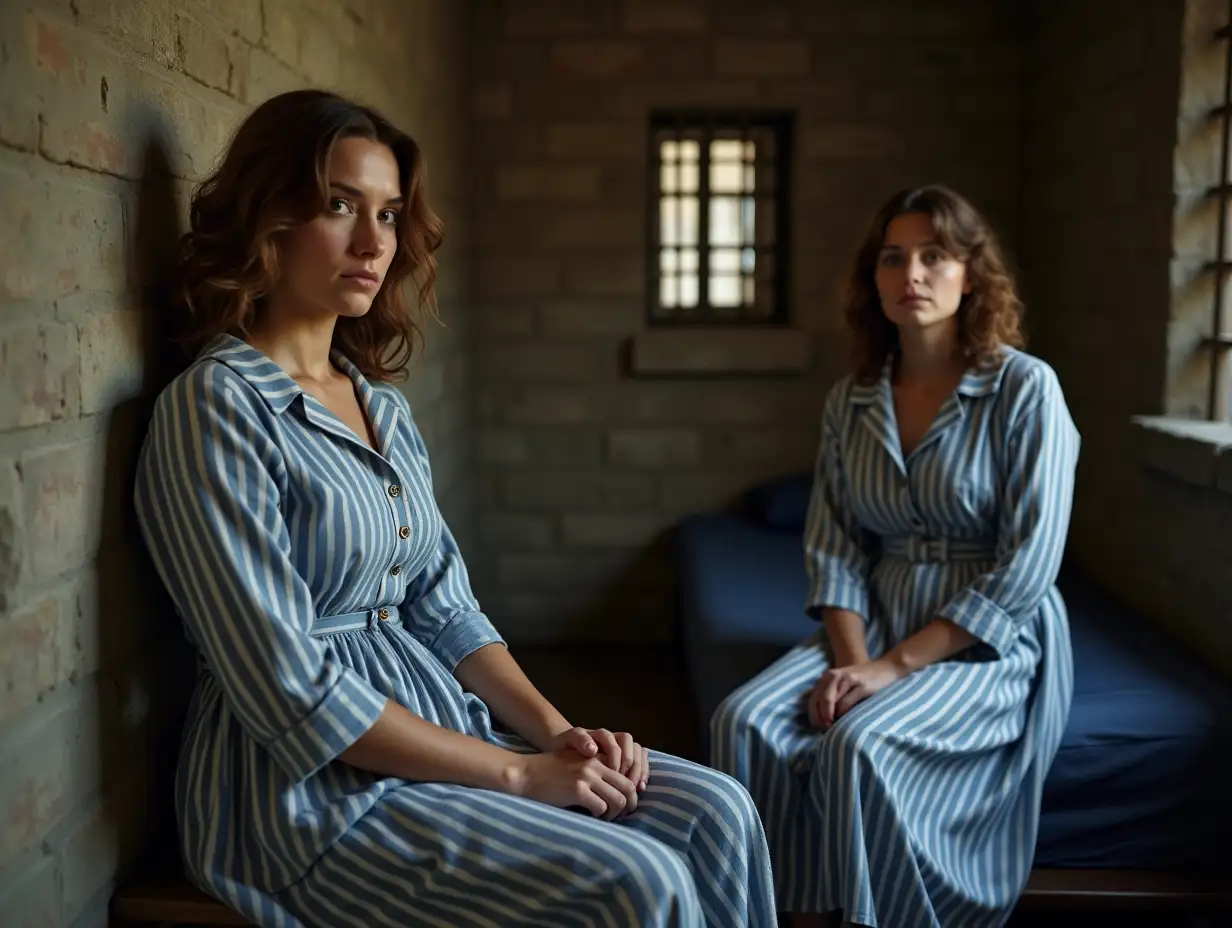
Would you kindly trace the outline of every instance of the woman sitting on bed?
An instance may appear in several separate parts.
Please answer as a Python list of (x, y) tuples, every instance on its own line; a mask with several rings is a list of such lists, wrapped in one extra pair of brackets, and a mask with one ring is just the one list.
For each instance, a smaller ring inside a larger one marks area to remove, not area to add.
[(896, 928), (1000, 925), (1007, 918), (1031, 870), (1043, 782), (1063, 734), (1073, 690), (1066, 608), (1054, 584), (1068, 529), (1079, 438), (1052, 368), (1021, 350), (1020, 307), (992, 230), (969, 203), (947, 188), (935, 186), (897, 193), (879, 211), (853, 265), (845, 315), (855, 337), (855, 371), (833, 388), (827, 398), (805, 541), (812, 590), (807, 606), (822, 628), (724, 701), (712, 720), (713, 764), (748, 784), (768, 830), (780, 909), (796, 914), (794, 926), (819, 925), (833, 912), (850, 924)]

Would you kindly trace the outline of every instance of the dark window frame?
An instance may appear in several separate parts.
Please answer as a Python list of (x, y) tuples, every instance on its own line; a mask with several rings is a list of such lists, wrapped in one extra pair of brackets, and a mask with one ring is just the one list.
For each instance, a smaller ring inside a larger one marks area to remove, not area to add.
[[(795, 115), (791, 110), (708, 109), (657, 110), (650, 114), (648, 133), (649, 182), (647, 186), (646, 323), (652, 328), (782, 327), (790, 324), (791, 270), (791, 176)], [(699, 204), (698, 231), (699, 314), (686, 318), (666, 318), (659, 313), (661, 278), (660, 207), (662, 194), (659, 137), (662, 131), (675, 129), (700, 132), (707, 143), (718, 133), (753, 129), (768, 130), (774, 134), (774, 243), (763, 249), (774, 257), (773, 288), (773, 306), (769, 315), (753, 316), (731, 315), (729, 306), (721, 316), (712, 308), (702, 304), (708, 285), (709, 237), (708, 144), (700, 145), (698, 196)]]
[(1221, 130), (1220, 174), (1217, 182), (1207, 193), (1216, 200), (1218, 212), (1217, 251), (1209, 266), (1215, 276), (1211, 332), (1202, 344), (1210, 353), (1208, 420), (1226, 422), (1232, 419), (1232, 325), (1226, 304), (1226, 297), (1232, 265), (1229, 255), (1229, 209), (1232, 205), (1232, 180), (1229, 170), (1232, 123), (1232, 0), (1229, 1), (1226, 25), (1215, 32), (1215, 39), (1224, 43), (1225, 59), (1223, 104), (1213, 109), (1210, 116), (1219, 123)]

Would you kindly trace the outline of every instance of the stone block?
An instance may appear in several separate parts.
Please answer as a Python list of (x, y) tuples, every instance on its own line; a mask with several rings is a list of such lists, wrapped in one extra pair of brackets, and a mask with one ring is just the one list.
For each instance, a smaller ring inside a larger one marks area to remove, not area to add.
[(240, 50), (210, 24), (179, 10), (176, 15), (177, 40), (182, 66), (186, 74), (207, 86), (221, 91), (236, 94), (238, 89), (233, 82), (234, 70), (233, 58)]
[(757, 465), (772, 466), (784, 472), (807, 469), (813, 462), (817, 449), (817, 436), (809, 429), (750, 427), (726, 429), (706, 434), (703, 450), (706, 459), (721, 460), (737, 465)]
[(587, 512), (566, 512), (561, 519), (562, 542), (566, 548), (639, 548), (651, 544), (668, 526), (669, 520), (660, 512), (621, 512), (591, 511)]
[(616, 25), (616, 7), (613, 0), (589, 0), (585, 3), (577, 3), (572, 0), (518, 0), (518, 2), (505, 4), (503, 26), (506, 35), (515, 37), (530, 36), (557, 36), (583, 34), (600, 34), (612, 31)]
[(626, 474), (603, 471), (571, 469), (563, 472), (508, 473), (503, 479), (503, 497), (506, 504), (515, 509), (560, 511), (567, 508), (598, 510), (614, 509), (619, 510), (650, 505), (654, 497), (654, 483), (649, 474)]
[(177, 61), (177, 21), (175, 0), (133, 0), (123, 3), (115, 3), (110, 0), (72, 0), (70, 7), (77, 25), (81, 30), (101, 35), (122, 47), (132, 50), (163, 67), (174, 67)]
[(573, 383), (614, 380), (617, 372), (616, 352), (588, 343), (537, 341), (514, 342), (508, 339), (501, 343), (483, 342), (476, 348), (475, 373), (478, 381), (514, 381), (524, 383), (562, 382)]
[(0, 431), (40, 425), (77, 416), (80, 406), (79, 375), (76, 355), (77, 331), (73, 325), (28, 322), (0, 328)]
[[(111, 184), (95, 182), (76, 173), (48, 170), (28, 156), (0, 152), (0, 194), (6, 203), (8, 221), (0, 227), (0, 299), (51, 299), (81, 289), (118, 291), (124, 288), (126, 273), (125, 257), (124, 206)], [(0, 379), (10, 372), (7, 367), (0, 365)], [(22, 353), (29, 352), (33, 346), (25, 345)]]
[(102, 488), (107, 464), (104, 442), (101, 438), (40, 449), (22, 456), (18, 463), (22, 489), (27, 543), (29, 547), (29, 571), (32, 582), (45, 582), (66, 571), (81, 567), (96, 556), (101, 532), (101, 518), (105, 502)]
[(497, 168), (495, 189), (498, 199), (510, 201), (585, 202), (597, 200), (600, 190), (600, 171), (597, 165), (554, 166), (550, 165), (503, 165)]
[(0, 893), (0, 909), (9, 925), (25, 928), (61, 928), (62, 924), (57, 861), (52, 857), (40, 852), (28, 854), (25, 859), (11, 865), (11, 869), (5, 872), (5, 884)]
[(196, 6), (212, 15), (218, 25), (230, 33), (240, 36), (252, 44), (259, 43), (262, 33), (262, 7), (257, 4), (237, 4), (232, 0), (192, 0)]
[(593, 249), (606, 248), (628, 250), (644, 245), (646, 232), (646, 217), (645, 208), (627, 206), (614, 206), (565, 208), (543, 212), (536, 224), (545, 248), (580, 248)]
[(481, 464), (500, 466), (522, 464), (528, 460), (527, 438), (524, 430), (484, 427), (479, 428), (477, 438), (477, 458)]
[(522, 387), (510, 390), (506, 385), (498, 389), (497, 408), (501, 421), (513, 425), (546, 425), (550, 426), (587, 424), (594, 421), (595, 413), (594, 406), (588, 394), (580, 389), (565, 387)]
[(710, 26), (709, 4), (701, 0), (626, 0), (623, 13), (623, 25), (626, 31), (636, 34), (704, 34)]
[(517, 551), (547, 549), (553, 546), (555, 535), (554, 521), (550, 516), (487, 510), (479, 514), (479, 536), (483, 544), (493, 549)]
[(645, 48), (641, 43), (623, 40), (574, 40), (554, 43), (551, 49), (549, 63), (552, 72), (559, 77), (570, 78), (627, 78), (638, 74), (644, 68), (646, 60)]
[(0, 747), (0, 867), (32, 847), (67, 816), (78, 803), (101, 787), (102, 731), (99, 696), (93, 686), (78, 686), (59, 691), (22, 716), (16, 727), (9, 726)]
[(80, 359), (81, 411), (84, 416), (107, 410), (141, 395), (146, 376), (142, 324), (137, 311), (123, 311), (118, 313), (94, 314), (87, 317), (80, 323)]
[(0, 695), (0, 723), (6, 722), (30, 706), (46, 690), (55, 685), (59, 677), (60, 659), (60, 618), (61, 600), (55, 594), (38, 597), (0, 622), (0, 679), (5, 680)]
[(722, 77), (733, 76), (762, 76), (766, 77), (804, 75), (809, 73), (811, 65), (811, 48), (808, 42), (795, 40), (757, 39), (725, 39), (716, 40), (714, 51), (714, 65), (716, 74)]
[(808, 334), (799, 329), (783, 327), (699, 328), (661, 328), (644, 330), (633, 339), (631, 362), (634, 373), (645, 376), (690, 374), (797, 374), (806, 370), (810, 364), (811, 348)]
[(604, 253), (584, 253), (573, 255), (564, 263), (564, 285), (566, 293), (586, 296), (637, 296), (644, 293), (647, 283), (645, 277), (645, 257), (640, 251), (620, 250), (610, 250)]
[(472, 115), (478, 120), (502, 120), (509, 119), (513, 113), (512, 102), (513, 98), (512, 87), (507, 84), (488, 84), (477, 86), (472, 92)]
[(669, 469), (692, 466), (698, 464), (700, 456), (700, 436), (696, 430), (684, 428), (624, 428), (611, 430), (608, 434), (607, 449), (609, 462), (614, 465), (638, 468)]
[(247, 75), (247, 92), (242, 98), (246, 103), (255, 105), (281, 93), (305, 87), (305, 79), (298, 74), (287, 64), (261, 47), (253, 47), (248, 50)]
[(474, 312), (474, 330), (481, 339), (531, 335), (535, 330), (535, 310), (533, 306), (500, 301), (501, 302), (484, 302), (476, 306)]
[(641, 301), (633, 298), (575, 297), (546, 300), (538, 308), (539, 329), (546, 338), (613, 338), (630, 335), (639, 329), (645, 322), (645, 308)]
[(538, 466), (552, 468), (587, 467), (599, 465), (601, 460), (601, 437), (598, 429), (570, 427), (566, 428), (543, 428), (526, 430), (525, 437), (528, 463)]
[[(646, 141), (643, 126), (637, 123), (579, 123), (551, 125), (546, 129), (546, 152), (551, 157), (561, 159), (636, 159), (642, 157), (646, 149)], [(592, 95), (591, 106), (595, 106)]]
[(519, 252), (511, 250), (498, 253), (481, 254), (475, 262), (476, 282), (476, 291), (481, 298), (515, 298), (548, 297), (560, 293), (561, 259), (560, 255), (541, 252)]

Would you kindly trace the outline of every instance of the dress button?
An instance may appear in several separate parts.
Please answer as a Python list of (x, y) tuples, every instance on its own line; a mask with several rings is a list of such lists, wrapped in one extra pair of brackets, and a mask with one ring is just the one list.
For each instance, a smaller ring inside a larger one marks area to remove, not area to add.
[(394, 564), (390, 571), (391, 575), (395, 576), (399, 575), (402, 569), (400, 565)]
[(378, 616), (380, 620), (385, 621), (389, 619), (389, 611), (385, 608), (381, 608), (378, 612)]
[(403, 539), (409, 538), (411, 532), (409, 526), (403, 526), (399, 528), (398, 535)]
[(388, 492), (391, 497), (398, 497), (400, 493), (400, 489), (399, 485), (395, 484), (389, 487)]

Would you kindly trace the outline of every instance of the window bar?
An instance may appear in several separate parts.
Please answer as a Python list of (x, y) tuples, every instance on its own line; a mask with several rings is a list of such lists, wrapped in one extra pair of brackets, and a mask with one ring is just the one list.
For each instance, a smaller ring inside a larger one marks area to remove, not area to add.
[[(753, 255), (753, 270), (748, 270), (744, 263), (744, 257), (750, 248), (756, 249), (756, 239), (748, 237), (744, 224), (744, 212), (748, 207), (749, 200), (756, 196), (756, 184), (758, 177), (756, 162), (756, 141), (752, 142), (754, 158), (749, 158), (748, 144), (753, 138), (753, 129), (746, 120), (740, 127), (740, 175), (739, 198), (736, 209), (736, 221), (739, 225), (739, 236), (740, 302), (740, 314), (749, 319), (755, 319), (758, 294), (756, 279), (758, 272), (758, 259), (755, 249)], [(751, 292), (753, 299), (744, 298)], [(748, 184), (751, 178), (754, 184)]]
[(1232, 384), (1228, 369), (1229, 352), (1232, 347), (1232, 340), (1225, 336), (1224, 321), (1224, 290), (1230, 263), (1227, 259), (1229, 163), (1230, 159), (1229, 114), (1232, 110), (1232, 0), (1229, 0), (1227, 24), (1216, 33), (1216, 38), (1225, 42), (1224, 100), (1222, 106), (1215, 111), (1222, 124), (1220, 170), (1217, 192), (1219, 206), (1217, 240), (1217, 253), (1214, 265), (1216, 276), (1211, 337), (1207, 341), (1207, 346), (1212, 353), (1208, 405), (1210, 420), (1227, 421), (1232, 415)]
[(671, 278), (671, 289), (675, 294), (674, 310), (677, 315), (685, 311), (685, 274), (683, 261), (685, 252), (685, 191), (684, 187), (685, 171), (685, 155), (683, 147), (685, 138), (684, 125), (676, 121), (676, 155), (673, 166), (676, 179), (673, 211), (676, 215), (676, 240), (669, 245), (674, 262), (675, 269)]
[(711, 193), (710, 186), (710, 147), (713, 136), (713, 122), (709, 120), (702, 124), (699, 144), (698, 165), (698, 309), (705, 320), (713, 319), (709, 301), (709, 214)]
[(662, 189), (661, 174), (662, 168), (661, 135), (653, 125), (647, 135), (647, 142), (649, 162), (659, 171), (647, 185), (645, 209), (645, 230), (649, 248), (644, 270), (646, 299), (645, 303), (646, 323), (652, 325), (662, 314), (661, 279), (661, 233)]

